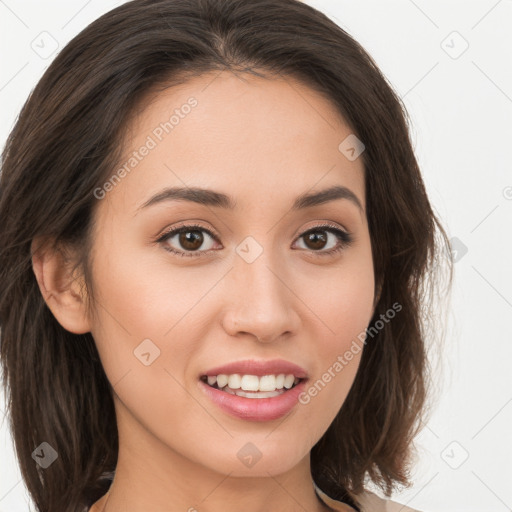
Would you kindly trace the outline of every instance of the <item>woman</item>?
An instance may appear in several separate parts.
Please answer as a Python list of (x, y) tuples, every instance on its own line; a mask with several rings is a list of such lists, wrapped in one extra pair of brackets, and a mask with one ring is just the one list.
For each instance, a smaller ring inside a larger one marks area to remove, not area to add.
[(444, 230), (432, 211), (409, 138), (405, 109), (371, 58), (356, 41), (321, 13), (296, 0), (134, 0), (114, 9), (87, 27), (61, 51), (26, 102), (3, 153), (0, 199), (0, 289), (1, 355), (12, 430), (22, 475), (39, 511), (108, 512), (154, 510), (276, 510), (343, 511), (411, 510), (366, 490), (372, 481), (389, 497), (397, 485), (408, 485), (414, 436), (421, 426), (428, 391), (428, 366), (424, 326), (438, 258), (448, 245)]

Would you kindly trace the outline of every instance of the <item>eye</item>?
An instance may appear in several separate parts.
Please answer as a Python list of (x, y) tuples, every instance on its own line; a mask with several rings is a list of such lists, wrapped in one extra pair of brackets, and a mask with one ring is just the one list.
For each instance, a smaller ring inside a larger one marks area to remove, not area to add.
[[(208, 238), (217, 241), (217, 237), (209, 230), (199, 225), (184, 225), (166, 232), (156, 241), (164, 244), (164, 248), (168, 251), (183, 257), (192, 257), (201, 256), (206, 252), (211, 249), (212, 243), (208, 242)], [(205, 241), (205, 237), (203, 233), (207, 233), (206, 244), (206, 248), (203, 247), (204, 250), (199, 250)], [(170, 244), (174, 243), (174, 247)]]
[[(163, 244), (165, 249), (170, 252), (183, 257), (198, 257), (204, 255), (212, 250), (212, 241), (218, 241), (218, 237), (209, 230), (197, 224), (183, 225), (166, 232), (157, 239), (157, 243)], [(299, 248), (316, 253), (315, 256), (328, 256), (338, 252), (347, 247), (353, 243), (352, 235), (332, 224), (324, 224), (311, 228), (299, 236), (298, 240), (305, 239), (307, 245)], [(206, 240), (206, 248), (202, 246)], [(206, 239), (203, 233), (208, 234)], [(327, 250), (324, 250), (327, 245)]]
[[(298, 240), (305, 239), (306, 247), (300, 247), (316, 253), (315, 256), (328, 256), (338, 252), (349, 246), (353, 243), (353, 238), (351, 234), (331, 224), (318, 225), (308, 230), (299, 236)], [(327, 246), (327, 250), (322, 250)]]

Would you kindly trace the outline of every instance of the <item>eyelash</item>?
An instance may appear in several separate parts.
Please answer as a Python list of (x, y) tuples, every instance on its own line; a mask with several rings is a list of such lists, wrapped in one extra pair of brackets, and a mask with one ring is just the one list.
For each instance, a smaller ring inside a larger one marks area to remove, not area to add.
[[(332, 233), (337, 237), (340, 242), (337, 246), (326, 251), (310, 251), (317, 256), (322, 257), (332, 255), (351, 245), (354, 240), (351, 234), (339, 228), (332, 224), (327, 223), (310, 228), (301, 234), (297, 239), (299, 239), (312, 232), (321, 231), (327, 231)], [(163, 244), (168, 239), (177, 234), (190, 231), (204, 231), (216, 241), (218, 242), (218, 237), (209, 230), (198, 224), (187, 224), (170, 230), (163, 233), (155, 242)], [(163, 247), (168, 251), (182, 257), (202, 257), (207, 251), (178, 251), (168, 246)]]

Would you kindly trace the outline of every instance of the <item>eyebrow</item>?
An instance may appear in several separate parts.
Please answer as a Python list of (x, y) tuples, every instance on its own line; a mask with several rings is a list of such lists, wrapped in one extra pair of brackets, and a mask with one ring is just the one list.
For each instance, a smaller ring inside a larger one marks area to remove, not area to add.
[[(151, 197), (137, 209), (137, 211), (165, 201), (178, 200), (194, 202), (201, 205), (234, 210), (237, 204), (233, 198), (223, 193), (208, 189), (204, 189), (199, 187), (171, 187), (165, 189)], [(295, 211), (327, 203), (335, 200), (344, 199), (348, 200), (357, 206), (363, 214), (364, 212), (362, 205), (357, 196), (349, 189), (343, 186), (334, 186), (317, 192), (309, 193), (305, 193), (297, 197), (294, 202), (291, 209)]]

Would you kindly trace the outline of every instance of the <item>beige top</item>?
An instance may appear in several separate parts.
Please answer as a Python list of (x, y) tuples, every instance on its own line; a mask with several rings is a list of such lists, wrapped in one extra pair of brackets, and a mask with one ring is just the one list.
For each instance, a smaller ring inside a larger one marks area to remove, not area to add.
[[(361, 511), (362, 512), (421, 512), (391, 500), (383, 499), (379, 497), (375, 494), (369, 491), (366, 491), (359, 495), (351, 495), (352, 499), (357, 503)], [(314, 483), (315, 490), (324, 503), (334, 510), (341, 512), (355, 512), (355, 509), (348, 505), (333, 499), (319, 489), (317, 485)]]

